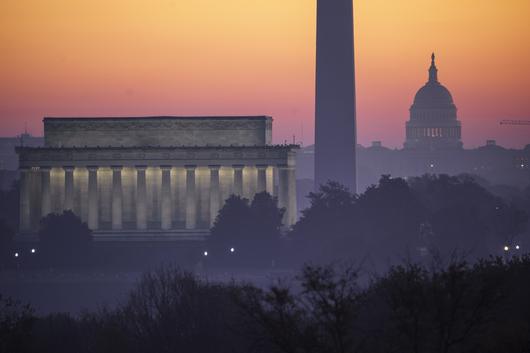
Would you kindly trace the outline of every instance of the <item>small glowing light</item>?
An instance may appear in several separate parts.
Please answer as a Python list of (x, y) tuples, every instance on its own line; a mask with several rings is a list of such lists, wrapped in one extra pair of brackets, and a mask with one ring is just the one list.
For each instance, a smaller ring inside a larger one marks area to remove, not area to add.
[(521, 164), (521, 168), (524, 168), (526, 166), (523, 164)]
[(208, 256), (208, 252), (206, 251), (204, 251), (203, 255), (206, 256)]
[(518, 250), (521, 248), (519, 247), (521, 246), (517, 245), (514, 247)]
[(17, 259), (19, 257), (19, 253), (17, 252), (15, 252), (14, 255)]
[(232, 248), (230, 248), (230, 252), (233, 253), (235, 252), (235, 250), (232, 246)]
[(434, 168), (434, 164), (430, 164), (430, 168)]
[(34, 248), (32, 248), (31, 251), (32, 254), (36, 253), (36, 249)]
[(508, 246), (504, 246), (504, 251), (509, 251), (509, 247)]

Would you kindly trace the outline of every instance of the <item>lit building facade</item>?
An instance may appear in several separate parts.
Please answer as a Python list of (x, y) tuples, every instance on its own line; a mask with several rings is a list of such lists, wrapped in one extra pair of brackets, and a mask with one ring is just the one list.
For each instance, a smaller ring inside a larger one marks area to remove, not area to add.
[(272, 145), (272, 117), (261, 116), (257, 117), (158, 117), (136, 118), (44, 118), (44, 147), (17, 147), (20, 163), (20, 237), (30, 239), (35, 237), (40, 219), (47, 214), (72, 210), (92, 229), (97, 240), (175, 240), (179, 239), (200, 240), (207, 234), (225, 200), (233, 193), (250, 199), (258, 192), (266, 191), (277, 197), (279, 206), (285, 208), (284, 225), (291, 226), (296, 220), (295, 145)]

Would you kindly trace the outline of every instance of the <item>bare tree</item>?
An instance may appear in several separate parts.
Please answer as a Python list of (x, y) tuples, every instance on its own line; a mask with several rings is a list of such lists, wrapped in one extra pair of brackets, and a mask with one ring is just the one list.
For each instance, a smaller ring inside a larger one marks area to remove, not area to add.
[(388, 343), (398, 351), (411, 351), (415, 353), (429, 352), (444, 353), (465, 351), (473, 349), (475, 335), (484, 333), (494, 316), (499, 302), (502, 298), (502, 274), (505, 270), (502, 261), (493, 260), (477, 263), (473, 267), (462, 261), (454, 261), (444, 268), (436, 264), (429, 270), (411, 263), (392, 268), (387, 276), (380, 281), (377, 285), (382, 292), (388, 306), (390, 323), (384, 335)]
[(276, 351), (288, 353), (313, 352), (325, 352), (342, 353), (358, 351), (364, 341), (361, 331), (357, 329), (357, 320), (364, 298), (364, 293), (358, 286), (358, 270), (351, 266), (346, 266), (340, 269), (336, 266), (318, 266), (306, 265), (296, 279), (296, 283), (300, 288), (294, 290), (285, 285), (273, 286), (267, 291), (258, 290), (244, 291), (244, 298), (239, 298), (239, 302), (246, 312), (261, 328), (261, 336), (254, 337), (263, 342), (269, 342)]

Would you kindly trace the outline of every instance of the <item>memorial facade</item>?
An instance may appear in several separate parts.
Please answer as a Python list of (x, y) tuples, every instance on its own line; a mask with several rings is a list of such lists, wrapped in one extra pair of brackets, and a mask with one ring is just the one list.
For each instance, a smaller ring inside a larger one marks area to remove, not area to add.
[(30, 239), (36, 236), (40, 219), (50, 213), (60, 213), (65, 210), (72, 210), (93, 230), (96, 240), (169, 240), (178, 239), (201, 240), (207, 234), (224, 202), (232, 193), (250, 199), (258, 192), (266, 191), (277, 197), (279, 206), (285, 208), (284, 224), (291, 227), (296, 221), (296, 202), (295, 145), (272, 145), (272, 118), (264, 116), (251, 117), (157, 117), (135, 118), (44, 118), (44, 147), (17, 147), (20, 165), (20, 237)]

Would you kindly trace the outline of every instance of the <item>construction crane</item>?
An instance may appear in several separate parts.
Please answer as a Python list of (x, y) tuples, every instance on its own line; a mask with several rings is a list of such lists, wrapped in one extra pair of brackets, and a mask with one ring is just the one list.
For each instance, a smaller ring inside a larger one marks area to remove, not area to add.
[(500, 122), (500, 125), (530, 125), (530, 120), (513, 120), (505, 119)]

